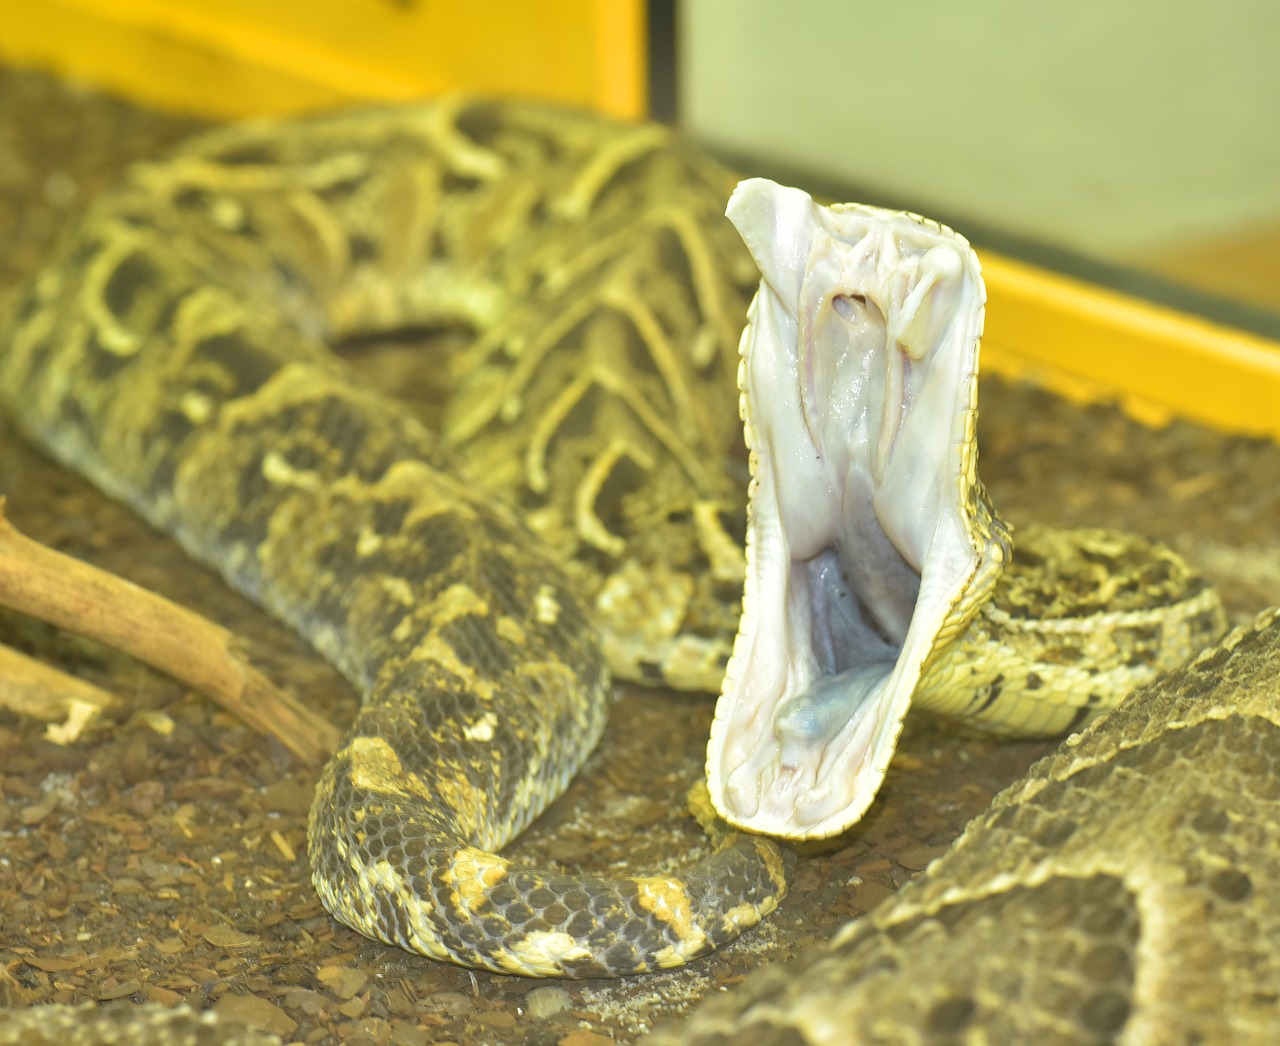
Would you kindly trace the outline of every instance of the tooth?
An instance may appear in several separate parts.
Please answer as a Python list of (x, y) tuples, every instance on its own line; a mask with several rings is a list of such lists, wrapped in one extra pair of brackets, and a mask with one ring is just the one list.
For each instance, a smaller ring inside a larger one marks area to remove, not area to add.
[(840, 802), (832, 801), (836, 798), (829, 789), (814, 787), (806, 791), (803, 796), (797, 798), (795, 805), (795, 818), (798, 823), (809, 825), (821, 822), (840, 808)]
[(938, 333), (935, 326), (938, 319), (947, 315), (949, 311), (929, 299), (936, 294), (944, 294), (948, 284), (960, 275), (963, 265), (960, 255), (950, 246), (940, 246), (931, 249), (919, 260), (915, 283), (899, 307), (892, 323), (891, 334), (910, 358), (917, 361), (923, 359), (934, 346)]
[(820, 232), (812, 198), (801, 190), (782, 186), (762, 178), (742, 180), (731, 196), (725, 214), (742, 237), (767, 283), (789, 311), (794, 310), (802, 292), (809, 255)]
[(760, 805), (760, 782), (751, 780), (748, 767), (742, 767), (731, 775), (725, 787), (724, 798), (727, 806), (735, 815), (745, 818), (755, 817)]
[(885, 360), (886, 370), (881, 423), (875, 446), (875, 456), (873, 464), (873, 478), (877, 484), (883, 483), (903, 411), (903, 365), (901, 357), (897, 352), (888, 351)]

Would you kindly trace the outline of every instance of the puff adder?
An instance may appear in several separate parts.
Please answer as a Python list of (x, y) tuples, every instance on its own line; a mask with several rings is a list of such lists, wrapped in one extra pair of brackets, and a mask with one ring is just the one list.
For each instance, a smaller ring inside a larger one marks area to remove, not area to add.
[[(22, 302), (0, 366), (5, 399), (25, 430), (302, 632), (363, 691), (363, 707), (319, 784), (308, 833), (314, 880), (326, 907), (354, 929), (433, 957), (514, 974), (612, 976), (677, 965), (719, 946), (771, 910), (783, 892), (786, 858), (774, 844), (733, 833), (682, 874), (604, 878), (515, 868), (493, 852), (532, 820), (576, 772), (603, 729), (608, 675), (602, 648), (629, 674), (712, 686), (725, 658), (740, 557), (720, 521), (735, 496), (719, 464), (737, 426), (731, 396), (716, 410), (692, 409), (704, 383), (731, 387), (742, 262), (731, 229), (719, 229), (726, 183), (653, 127), (616, 127), (589, 115), (459, 102), (227, 128), (198, 138), (163, 163), (136, 166), (120, 191), (99, 200)], [(471, 341), (459, 359), (427, 362), (454, 371), (457, 385), (441, 436), (364, 387), (326, 344), (392, 328), (461, 329)], [(672, 558), (670, 530), (690, 527), (696, 542)], [(650, 573), (642, 557), (666, 545), (661, 568)], [(521, 501), (527, 527), (505, 503)]]
[[(716, 850), (679, 874), (604, 878), (518, 868), (495, 852), (558, 795), (600, 736), (608, 675), (713, 691), (730, 659), (745, 564), (739, 532), (744, 486), (735, 468), (737, 337), (756, 269), (721, 212), (732, 180), (663, 129), (528, 106), (448, 102), (231, 127), (198, 137), (165, 161), (137, 166), (118, 192), (98, 200), (18, 305), (0, 362), (0, 391), (22, 428), (304, 634), (362, 690), (362, 708), (318, 787), (308, 835), (314, 882), (327, 909), (350, 927), (432, 957), (513, 974), (611, 976), (679, 965), (718, 946), (768, 914), (784, 892), (789, 853), (754, 835), (718, 830)], [(855, 592), (857, 545), (822, 546), (804, 568), (827, 618), (856, 627), (879, 671), (903, 640), (894, 617), (916, 605), (929, 650), (950, 646), (991, 598), (1010, 551), (1008, 535), (976, 482), (974, 296), (958, 299), (960, 372), (927, 363), (936, 333), (929, 288), (966, 271), (958, 248), (902, 250), (908, 269), (870, 267), (868, 287), (843, 294), (842, 309), (883, 304), (894, 335), (864, 324), (858, 335), (887, 350), (893, 389), (899, 349), (943, 380), (938, 491), (956, 499), (977, 567), (941, 600), (909, 552), (883, 553), (895, 585), (869, 622), (831, 608)], [(1026, 707), (1000, 694), (1010, 665), (1026, 690), (1052, 666), (998, 649), (1007, 624), (976, 647), (997, 668), (984, 679), (937, 680), (939, 665), (906, 642), (939, 708), (1011, 728), (1062, 729), (1122, 696), (1090, 669), (1068, 713), (1025, 723)], [(750, 828), (800, 835), (838, 832), (871, 801), (914, 685), (894, 701), (854, 798), (809, 790), (775, 821), (756, 821), (750, 776), (712, 750), (711, 781), (720, 811)], [(455, 347), (423, 361), (451, 398), (435, 428), (368, 389), (328, 346), (400, 329), (435, 332)], [(875, 689), (840, 639), (801, 648), (809, 670), (828, 653), (813, 691), (783, 697), (785, 728), (763, 747), (784, 760), (811, 751), (839, 731), (836, 698)], [(1180, 660), (1221, 621), (1205, 585), (1178, 564), (1156, 572), (1175, 581), (1135, 632), (1185, 635), (1158, 656)], [(760, 532), (804, 507), (755, 503), (742, 649), (763, 633), (750, 579), (769, 553)], [(1120, 562), (1097, 534), (1068, 542), (1091, 564)], [(761, 472), (768, 427), (747, 413), (757, 495)], [(1119, 653), (1153, 675), (1156, 662), (1129, 644)], [(836, 431), (848, 420), (839, 410), (809, 424)], [(747, 675), (737, 652), (724, 700)], [(743, 384), (746, 407), (771, 402)], [(1143, 562), (1174, 563), (1143, 544)], [(1053, 538), (1032, 545), (1057, 562)]]

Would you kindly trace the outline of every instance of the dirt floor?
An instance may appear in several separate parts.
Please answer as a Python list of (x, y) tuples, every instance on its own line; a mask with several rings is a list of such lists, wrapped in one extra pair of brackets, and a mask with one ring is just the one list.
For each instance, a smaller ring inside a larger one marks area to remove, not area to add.
[[(312, 1043), (515, 1043), (575, 1046), (625, 1041), (739, 980), (761, 963), (785, 959), (887, 896), (944, 850), (972, 816), (1050, 746), (962, 737), (920, 717), (910, 723), (880, 799), (860, 827), (801, 860), (792, 895), (762, 929), (689, 969), (627, 981), (546, 982), (462, 971), (372, 943), (332, 923), (311, 892), (304, 855), (305, 816), (315, 779), (277, 743), (255, 734), (206, 700), (112, 652), (11, 615), (0, 616), (0, 638), (120, 695), (119, 711), (71, 747), (48, 742), (39, 723), (0, 711), (0, 959), (34, 1001), (150, 1000), (212, 1008), (293, 1041)], [(995, 502), (1009, 520), (1115, 526), (1170, 542), (1219, 583), (1235, 622), (1280, 598), (1280, 452), (1269, 442), (1231, 438), (1182, 423), (1151, 431), (1107, 407), (1079, 409), (1033, 389), (983, 379), (982, 470)], [(681, 800), (701, 770), (711, 702), (635, 688), (619, 690), (606, 739), (566, 796), (512, 849), (517, 856), (592, 870), (670, 870), (705, 844)], [(24, 446), (0, 419), (0, 486), (13, 521), (28, 534), (191, 606), (240, 634), (257, 665), (335, 723), (346, 724), (356, 708), (352, 691), (303, 644), (112, 502)], [(0, 72), (0, 296), (39, 265), (61, 227), (132, 158), (154, 154), (195, 127), (194, 121), (147, 112), (36, 75)]]

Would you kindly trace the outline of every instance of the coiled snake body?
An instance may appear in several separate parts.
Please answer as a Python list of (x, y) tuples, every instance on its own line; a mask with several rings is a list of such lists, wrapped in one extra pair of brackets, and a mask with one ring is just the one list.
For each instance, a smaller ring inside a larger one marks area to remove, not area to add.
[[(27, 432), (299, 629), (363, 690), (363, 707), (318, 788), (309, 835), (314, 881), (328, 910), (362, 932), (440, 959), (511, 973), (587, 976), (624, 974), (677, 965), (714, 948), (769, 913), (785, 889), (786, 853), (758, 836), (727, 832), (712, 855), (679, 875), (600, 879), (517, 868), (494, 853), (558, 795), (602, 729), (607, 673), (691, 689), (717, 689), (733, 643), (744, 565), (739, 537), (743, 483), (734, 473), (736, 345), (756, 267), (721, 213), (732, 180), (664, 130), (533, 107), (452, 102), (227, 128), (199, 137), (166, 161), (137, 167), (120, 191), (99, 201), (19, 304), (0, 362), (4, 401)], [(889, 702), (855, 797), (811, 788), (794, 824), (778, 795), (725, 765), (711, 783), (718, 807), (741, 826), (792, 835), (831, 834), (858, 817), (873, 795), (912, 692), (933, 693), (935, 704), (1011, 726), (1000, 664), (980, 682), (916, 687), (947, 675), (943, 654), (972, 621), (979, 653), (992, 645), (993, 615), (1025, 611), (1023, 595), (983, 611), (1008, 556), (1008, 539), (975, 480), (973, 364), (944, 379), (945, 442), (962, 453), (938, 466), (970, 545), (955, 593), (934, 591), (930, 545), (886, 555), (891, 610), (829, 612), (839, 599), (871, 607), (850, 580), (855, 554), (833, 539), (799, 569), (835, 624), (854, 622), (880, 666), (905, 642), (915, 661)], [(1140, 608), (1113, 621), (1122, 677), (1082, 689), (1083, 708), (1030, 725), (1062, 730), (1200, 645), (1221, 625), (1215, 598), (1167, 553), (1096, 534), (1070, 545), (1083, 567), (1028, 574), (1046, 592), (1132, 555), (1152, 574)], [(857, 300), (876, 306), (889, 326), (859, 325), (852, 341), (905, 350), (924, 375), (936, 341), (975, 354), (982, 298), (969, 296), (960, 328), (926, 318), (953, 301), (928, 289), (966, 276), (967, 244), (934, 271), (919, 259), (952, 234), (914, 218), (888, 217), (913, 276), (874, 256)], [(328, 343), (400, 328), (450, 332), (464, 347), (428, 361), (453, 388), (439, 432), (369, 390), (329, 352)], [(794, 755), (832, 741), (847, 682), (862, 700), (893, 672), (847, 665), (842, 640), (824, 662), (813, 641), (792, 691), (771, 694), (789, 726), (773, 736), (786, 782)], [(750, 586), (733, 681), (770, 674), (749, 650), (763, 599)], [(768, 531), (794, 507), (753, 509), (753, 565), (769, 558)], [(929, 603), (928, 635), (916, 643), (892, 618)], [(758, 417), (750, 431), (759, 488), (762, 449), (777, 438)], [(884, 550), (892, 524), (848, 528)], [(1058, 559), (1059, 539), (1049, 531), (1031, 543), (1039, 558)], [(1050, 678), (1016, 656), (1023, 687)], [(752, 251), (763, 259), (756, 231), (738, 217)], [(788, 277), (761, 261), (775, 294)], [(1063, 639), (1059, 661), (1086, 656)], [(1169, 633), (1183, 645), (1156, 653)]]

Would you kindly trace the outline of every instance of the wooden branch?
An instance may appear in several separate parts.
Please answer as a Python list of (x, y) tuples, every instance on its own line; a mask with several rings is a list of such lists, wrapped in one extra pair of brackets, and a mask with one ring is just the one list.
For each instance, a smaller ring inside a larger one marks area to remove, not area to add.
[(245, 660), (231, 632), (186, 609), (129, 582), (50, 549), (20, 534), (4, 516), (4, 499), (0, 497), (0, 604), (119, 649), (209, 696), (227, 710), (257, 730), (276, 736), (287, 748), (307, 763), (318, 764), (336, 748), (340, 731), (276, 687)]
[(70, 743), (77, 739), (85, 726), (96, 715), (116, 703), (113, 696), (93, 685), (27, 656), (0, 643), (0, 705), (50, 723), (45, 736), (59, 744)]

